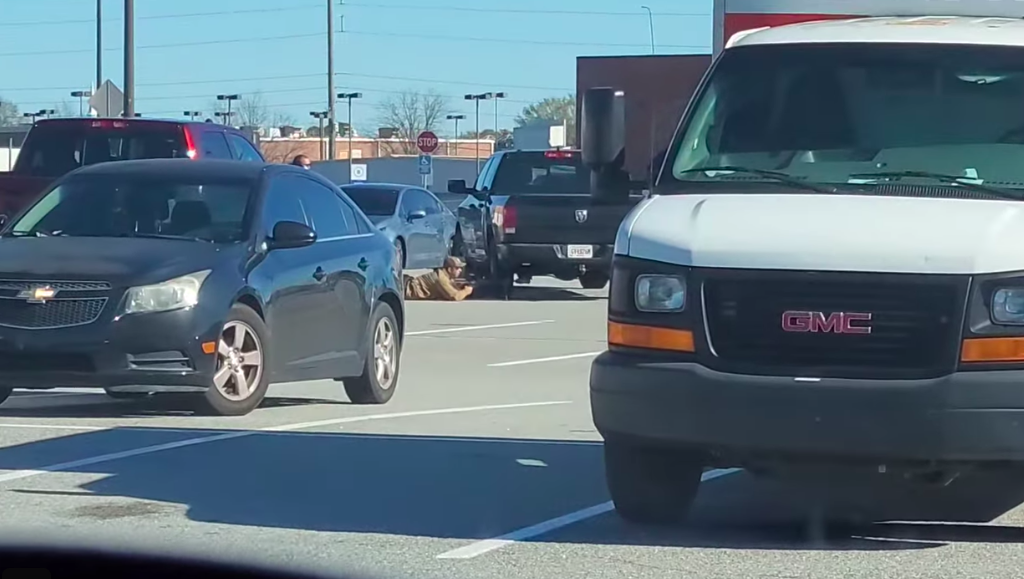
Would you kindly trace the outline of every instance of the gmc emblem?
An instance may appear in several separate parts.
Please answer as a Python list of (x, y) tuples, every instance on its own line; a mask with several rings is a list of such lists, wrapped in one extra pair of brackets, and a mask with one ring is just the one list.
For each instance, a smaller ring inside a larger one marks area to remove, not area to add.
[(784, 332), (805, 333), (866, 334), (871, 334), (871, 326), (866, 323), (871, 321), (872, 313), (850, 312), (835, 312), (827, 314), (822, 312), (802, 311), (787, 311), (782, 314), (782, 328)]

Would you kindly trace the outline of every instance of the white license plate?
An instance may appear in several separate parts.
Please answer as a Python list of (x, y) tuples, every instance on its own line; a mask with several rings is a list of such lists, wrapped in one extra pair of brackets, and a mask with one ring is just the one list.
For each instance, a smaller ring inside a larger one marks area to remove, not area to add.
[(593, 246), (589, 245), (567, 245), (567, 257), (571, 259), (589, 259), (593, 257)]

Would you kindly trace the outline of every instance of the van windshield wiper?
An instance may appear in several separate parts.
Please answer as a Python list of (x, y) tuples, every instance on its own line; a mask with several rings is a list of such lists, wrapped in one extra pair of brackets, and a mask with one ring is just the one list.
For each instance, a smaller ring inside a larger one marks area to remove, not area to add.
[(1004, 189), (982, 185), (974, 178), (943, 173), (912, 170), (905, 171), (876, 172), (868, 173), (856, 173), (848, 176), (852, 179), (898, 179), (903, 177), (929, 179), (945, 184), (959, 186), (969, 190), (985, 193), (1005, 199), (1014, 200), (1021, 200), (1023, 196)]
[(836, 193), (835, 187), (827, 187), (803, 181), (793, 176), (783, 172), (730, 165), (718, 166), (692, 168), (674, 172), (678, 175), (694, 173), (713, 172), (722, 172), (743, 173), (761, 176), (776, 182), (792, 186), (798, 188), (821, 193)]

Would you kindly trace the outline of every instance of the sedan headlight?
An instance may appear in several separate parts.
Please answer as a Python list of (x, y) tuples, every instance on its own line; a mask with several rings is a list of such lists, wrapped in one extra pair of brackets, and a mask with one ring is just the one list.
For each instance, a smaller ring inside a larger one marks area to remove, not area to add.
[(638, 310), (644, 312), (669, 312), (683, 310), (686, 304), (686, 283), (684, 278), (680, 276), (645, 274), (637, 277), (635, 285), (635, 304)]
[(1024, 288), (1002, 288), (995, 291), (993, 295), (992, 303), (991, 316), (994, 323), (1001, 324), (1024, 324)]
[(203, 283), (212, 271), (204, 270), (157, 284), (130, 288), (127, 293), (122, 314), (162, 312), (195, 306), (198, 302), (198, 295)]

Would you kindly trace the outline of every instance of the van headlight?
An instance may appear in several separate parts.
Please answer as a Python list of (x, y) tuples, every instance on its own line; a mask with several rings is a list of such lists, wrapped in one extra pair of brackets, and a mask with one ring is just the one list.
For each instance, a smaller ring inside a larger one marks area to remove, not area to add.
[(1006, 324), (1015, 325), (1020, 324), (1024, 325), (1024, 288), (1002, 288), (995, 291), (993, 295), (991, 313), (992, 321), (998, 324)]
[(198, 302), (198, 295), (203, 283), (212, 270), (205, 270), (183, 276), (157, 284), (130, 288), (127, 293), (122, 314), (163, 312), (195, 306)]
[(637, 309), (642, 312), (671, 312), (684, 310), (686, 303), (686, 282), (684, 277), (672, 275), (644, 274), (638, 276), (635, 283), (635, 304)]

